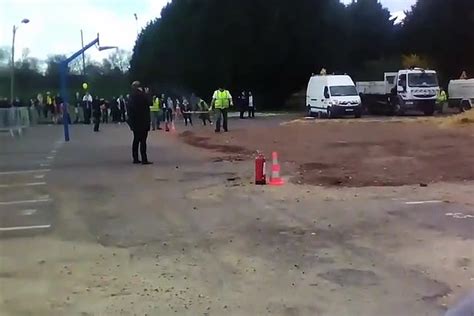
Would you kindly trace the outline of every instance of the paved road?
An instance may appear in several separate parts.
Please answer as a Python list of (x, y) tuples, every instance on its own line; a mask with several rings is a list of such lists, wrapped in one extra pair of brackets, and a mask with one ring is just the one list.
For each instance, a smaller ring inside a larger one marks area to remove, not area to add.
[(0, 236), (17, 236), (41, 233), (53, 229), (55, 224), (56, 212), (54, 201), (48, 189), (49, 174), (54, 165), (56, 156), (62, 145), (60, 130), (56, 128), (49, 128), (45, 126), (28, 130), (20, 137), (13, 138), (8, 134), (0, 134)]
[[(474, 274), (472, 269), (474, 238), (468, 200), (444, 202), (450, 199), (449, 191), (443, 187), (425, 188), (331, 189), (290, 185), (280, 188), (252, 186), (252, 162), (231, 163), (212, 158), (220, 155), (182, 145), (174, 133), (153, 133), (150, 138), (150, 158), (156, 162), (154, 166), (135, 166), (130, 163), (130, 133), (125, 126), (109, 125), (98, 134), (83, 126), (72, 128), (72, 143), (64, 144), (60, 141), (61, 129), (55, 126), (34, 128), (19, 142), (3, 139), (0, 164), (2, 185), (47, 182), (39, 186), (0, 187), (2, 202), (37, 200), (12, 210), (9, 204), (0, 205), (0, 211), (6, 216), (2, 227), (52, 225), (52, 229), (33, 236), (26, 230), (18, 230), (20, 235), (1, 239), (0, 289), (1, 293), (0, 310), (5, 315), (348, 315), (443, 315), (444, 309), (441, 305), (450, 293), (468, 289)], [(30, 223), (24, 219), (32, 216), (30, 209), (37, 209), (38, 222)], [(471, 190), (459, 185), (454, 191), (461, 193)], [(250, 123), (235, 120), (236, 129)], [(450, 249), (449, 254), (438, 249)]]

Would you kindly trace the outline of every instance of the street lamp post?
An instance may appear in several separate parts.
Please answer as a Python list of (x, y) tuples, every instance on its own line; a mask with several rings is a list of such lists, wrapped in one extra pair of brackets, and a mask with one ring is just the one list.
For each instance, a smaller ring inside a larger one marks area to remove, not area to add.
[[(12, 36), (11, 60), (10, 77), (10, 101), (12, 105), (14, 101), (14, 86), (15, 66), (14, 64), (15, 60), (15, 43), (16, 31), (18, 30), (19, 26), (13, 25)], [(26, 24), (30, 22), (30, 20), (25, 18), (21, 22), (21, 23)]]

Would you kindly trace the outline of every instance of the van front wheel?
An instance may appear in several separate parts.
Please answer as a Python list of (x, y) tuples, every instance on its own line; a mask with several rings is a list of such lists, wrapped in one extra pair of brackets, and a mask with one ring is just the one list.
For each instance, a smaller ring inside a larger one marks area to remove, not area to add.
[(327, 118), (328, 118), (330, 119), (334, 117), (334, 113), (333, 115), (331, 108), (329, 106), (327, 109)]

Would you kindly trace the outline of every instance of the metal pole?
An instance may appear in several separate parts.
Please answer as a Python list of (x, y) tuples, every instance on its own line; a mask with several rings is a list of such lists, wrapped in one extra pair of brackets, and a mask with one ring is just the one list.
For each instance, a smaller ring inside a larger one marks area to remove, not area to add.
[(63, 119), (64, 133), (65, 141), (68, 142), (70, 141), (69, 130), (69, 118), (68, 109), (67, 82), (67, 78), (68, 62), (62, 62), (60, 65), (60, 83), (61, 97), (63, 102), (62, 105), (63, 115)]
[[(83, 51), (82, 56), (83, 72), (83, 76), (87, 75), (86, 74), (85, 56), (84, 52)], [(84, 49), (83, 31), (81, 28), (81, 48)]]
[(137, 36), (138, 36), (140, 32), (139, 33), (139, 29), (138, 16), (135, 12), (134, 15), (136, 22), (136, 28)]
[(14, 101), (14, 79), (15, 71), (14, 67), (15, 67), (14, 63), (15, 59), (15, 41), (16, 31), (16, 27), (17, 26), (13, 25), (12, 39), (11, 58), (10, 78), (10, 101), (12, 105)]

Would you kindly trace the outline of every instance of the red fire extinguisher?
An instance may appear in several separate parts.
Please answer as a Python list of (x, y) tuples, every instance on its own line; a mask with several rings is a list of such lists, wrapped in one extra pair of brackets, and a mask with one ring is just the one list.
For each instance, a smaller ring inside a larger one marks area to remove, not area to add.
[(258, 185), (265, 185), (266, 183), (266, 161), (265, 156), (261, 153), (259, 151), (255, 160), (255, 184)]

